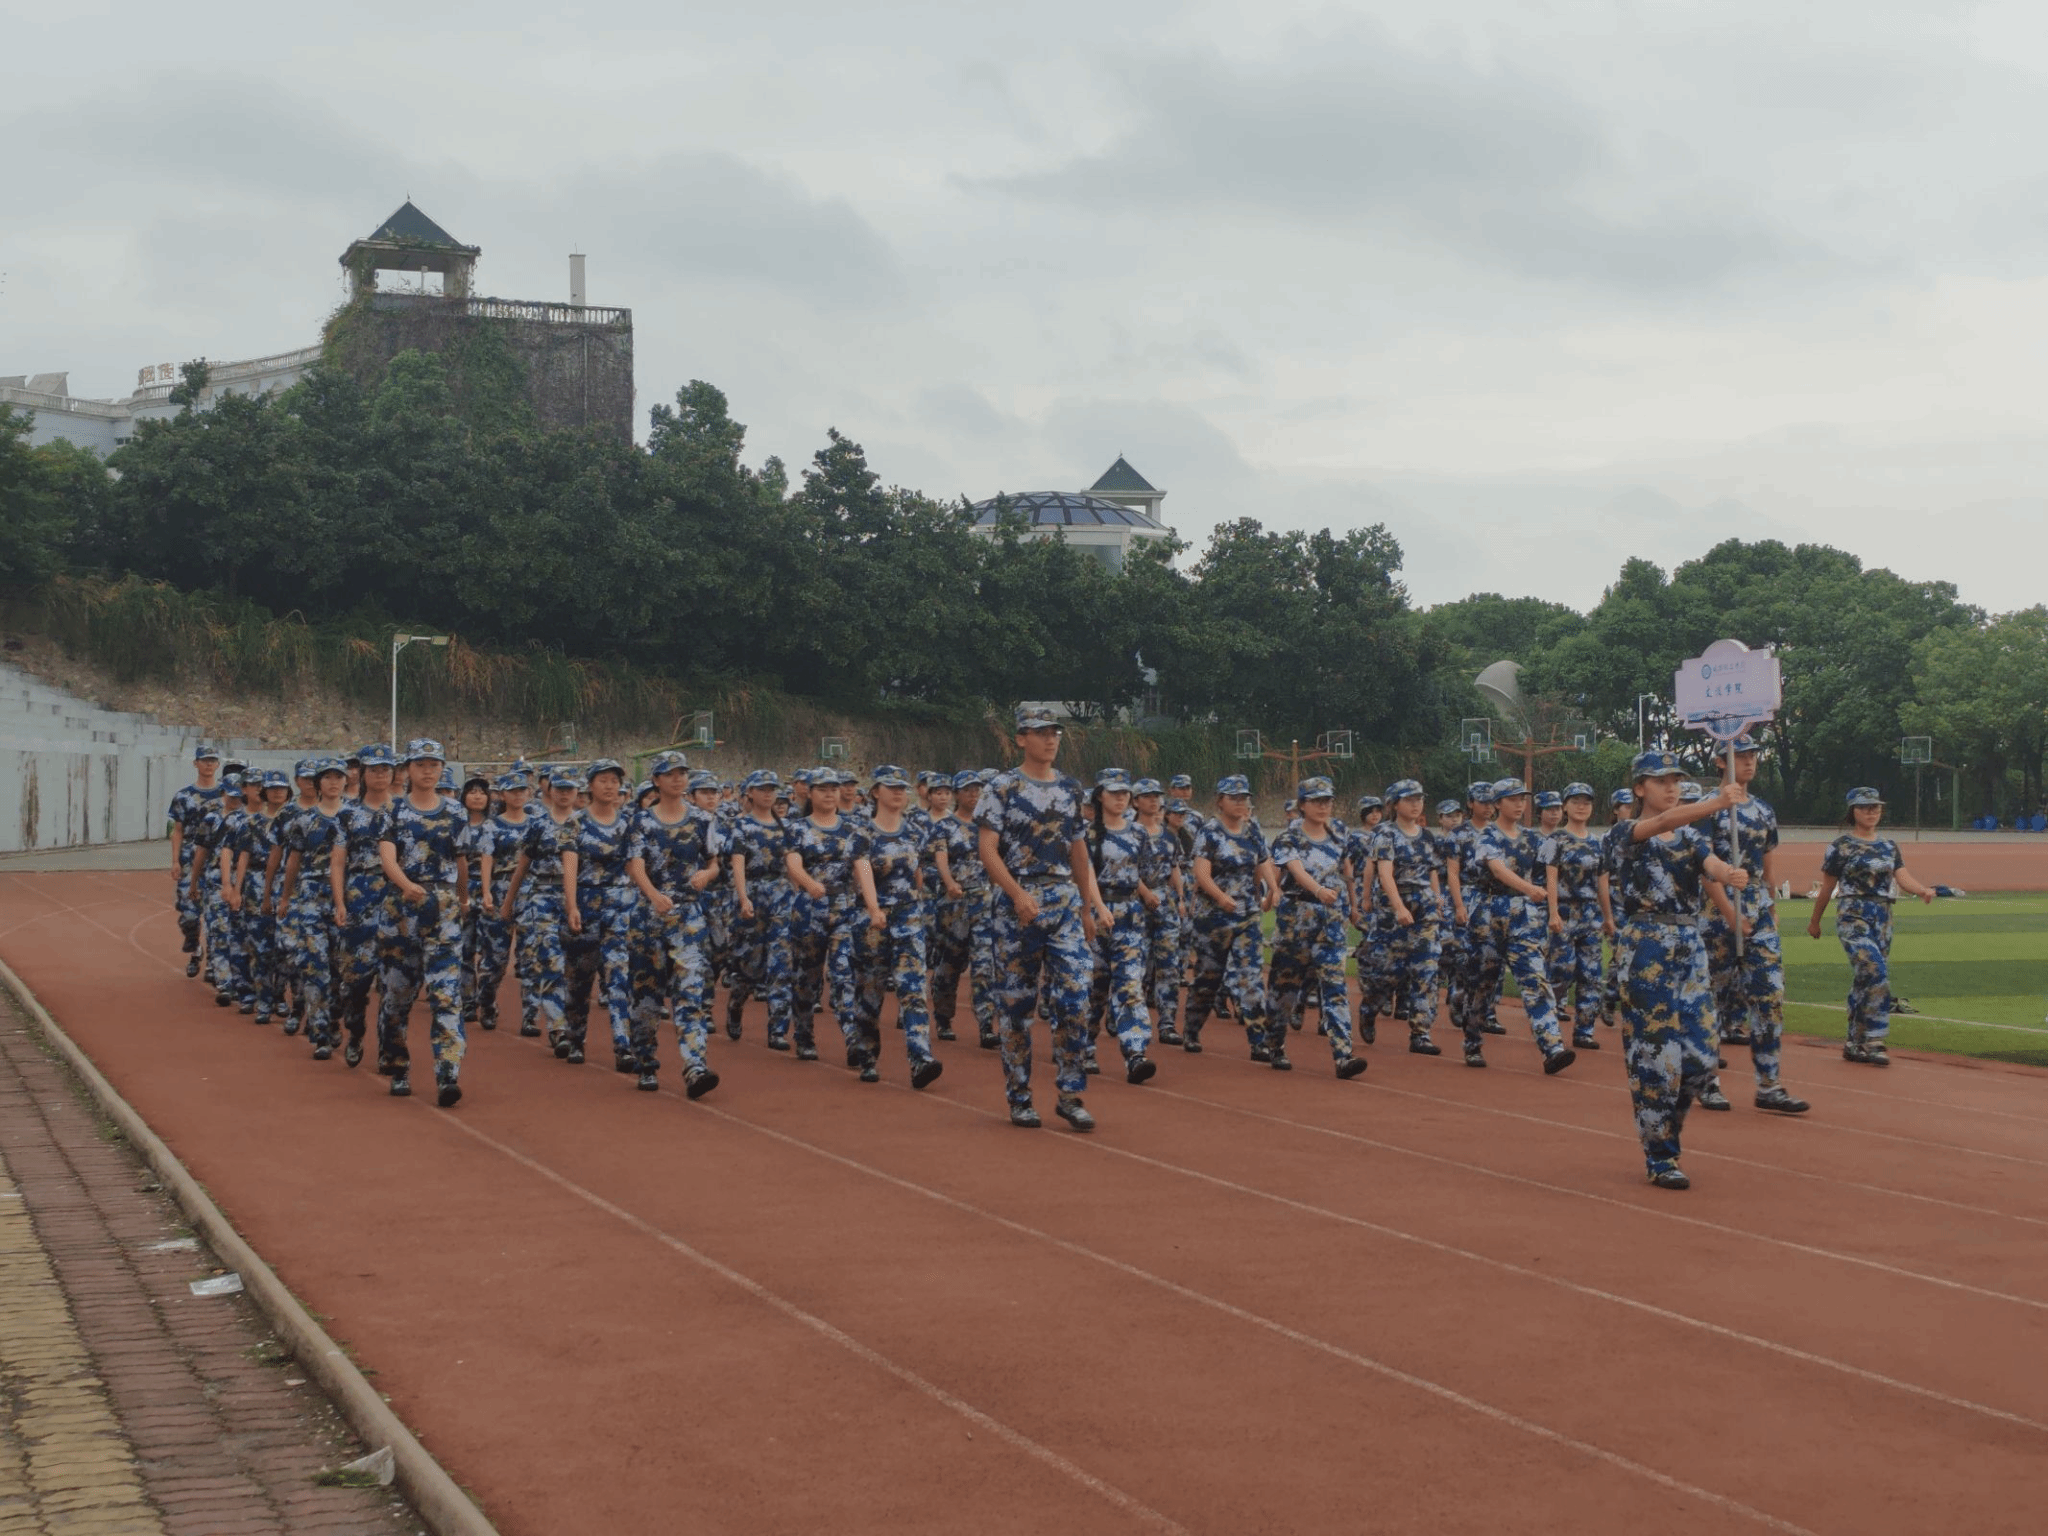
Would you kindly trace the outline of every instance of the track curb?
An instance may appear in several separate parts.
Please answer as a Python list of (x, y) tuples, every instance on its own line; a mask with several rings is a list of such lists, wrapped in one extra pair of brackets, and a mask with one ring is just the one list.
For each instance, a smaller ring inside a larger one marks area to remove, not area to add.
[(95, 1102), (142, 1155), (215, 1253), (242, 1278), (244, 1289), (298, 1361), (330, 1396), (351, 1428), (369, 1448), (390, 1446), (395, 1466), (395, 1482), (435, 1536), (500, 1536), (491, 1522), (424, 1447), (349, 1358), (232, 1225), (187, 1168), (108, 1081), (6, 962), (0, 959), (0, 980), (93, 1095)]

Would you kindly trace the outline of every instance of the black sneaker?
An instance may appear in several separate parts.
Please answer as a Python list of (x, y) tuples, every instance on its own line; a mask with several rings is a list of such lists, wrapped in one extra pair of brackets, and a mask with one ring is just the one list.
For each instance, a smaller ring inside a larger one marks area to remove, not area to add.
[(1291, 1071), (1293, 1065), (1283, 1048), (1274, 1050), (1270, 1054), (1268, 1063), (1275, 1071)]
[(984, 1050), (999, 1050), (999, 1041), (997, 1035), (992, 1031), (980, 1031), (977, 1042), (980, 1048)]
[(1297, 1015), (1289, 1021), (1289, 1028), (1294, 1031), (1298, 1031), (1302, 1029), (1303, 1025), (1303, 1020), (1301, 1015)]
[(708, 1068), (696, 1068), (685, 1075), (685, 1087), (686, 1097), (693, 1100), (703, 1097), (719, 1085), (720, 1079), (716, 1073)]
[(736, 1041), (742, 1037), (742, 1006), (736, 1007), (729, 1004), (727, 1009), (726, 1032), (729, 1038)]
[(1680, 1169), (1670, 1168), (1651, 1176), (1650, 1182), (1657, 1187), (1670, 1190), (1685, 1190), (1690, 1188), (1690, 1178)]
[(638, 1062), (631, 1052), (615, 1049), (615, 1071), (621, 1075), (636, 1075), (639, 1070)]
[(1035, 1108), (1031, 1103), (1011, 1104), (1008, 1116), (1012, 1125), (1022, 1128), (1040, 1128), (1042, 1121)]
[(313, 1048), (312, 1057), (315, 1061), (325, 1061), (331, 1059), (333, 1052), (331, 1047), (323, 1043)]
[(1710, 1084), (1696, 1096), (1696, 1102), (1700, 1108), (1710, 1111), (1728, 1111), (1732, 1109), (1732, 1105), (1718, 1084)]
[(245, 999), (239, 1005), (238, 1012), (244, 1016), (252, 1016), (256, 1010), (254, 999)]
[(846, 1064), (849, 1069), (857, 1070), (863, 1065), (865, 1058), (865, 1052), (863, 1048), (857, 1045), (849, 1045), (846, 1049)]
[(566, 1052), (562, 1053), (562, 1058), (567, 1064), (576, 1065), (584, 1064), (586, 1058), (582, 1047), (569, 1042)]
[(1721, 1037), (1721, 1044), (1725, 1046), (1746, 1047), (1752, 1046), (1754, 1042), (1751, 1032), (1746, 1029), (1738, 1027), (1723, 1033)]
[(296, 1036), (300, 1030), (300, 1021), (297, 1015), (288, 1016), (281, 1032), (288, 1037)]
[(1596, 1051), (1602, 1048), (1599, 1040), (1593, 1035), (1591, 1033), (1575, 1036), (1572, 1042), (1573, 1048), (1577, 1050), (1592, 1050)]
[(943, 1071), (943, 1062), (934, 1057), (928, 1057), (914, 1067), (911, 1076), (911, 1084), (914, 1089), (923, 1090), (940, 1077)]
[(519, 1035), (524, 1038), (538, 1038), (542, 1033), (541, 1028), (535, 1023), (529, 1021), (523, 1022), (519, 1030)]
[(1571, 1066), (1576, 1059), (1576, 1053), (1572, 1048), (1566, 1047), (1551, 1053), (1545, 1057), (1543, 1069), (1546, 1075), (1554, 1075)]
[(1342, 1080), (1348, 1080), (1356, 1077), (1367, 1071), (1368, 1063), (1366, 1058), (1359, 1056), (1351, 1056), (1335, 1062), (1335, 1075)]
[(437, 1105), (442, 1108), (453, 1108), (463, 1098), (463, 1090), (454, 1076), (450, 1075), (440, 1080), (437, 1085)]
[(352, 1039), (345, 1044), (343, 1051), (343, 1058), (347, 1066), (352, 1069), (359, 1066), (364, 1057), (364, 1049), (361, 1041)]
[(1490, 1019), (1481, 1025), (1481, 1033), (1489, 1035), (1505, 1035), (1508, 1031), (1496, 1020)]
[(1188, 1032), (1183, 1036), (1182, 1047), (1186, 1053), (1195, 1054), (1201, 1054), (1204, 1049), (1197, 1032)]
[(1724, 1055), (1717, 1048), (1716, 1061), (1716, 1070), (1726, 1070), (1729, 1065)]
[(1144, 1055), (1140, 1054), (1130, 1058), (1126, 1065), (1126, 1077), (1129, 1084), (1137, 1085), (1149, 1081), (1157, 1072), (1156, 1064)]
[(651, 1070), (639, 1072), (636, 1081), (636, 1087), (638, 1091), (647, 1092), (658, 1092), (659, 1084), (658, 1074)]
[(569, 1054), (572, 1044), (566, 1033), (557, 1032), (554, 1036), (551, 1043), (554, 1054), (559, 1059), (566, 1059)]
[(1376, 1043), (1376, 1019), (1361, 1020), (1358, 1030), (1358, 1038), (1360, 1043), (1368, 1045)]
[(411, 1093), (409, 1077), (401, 1071), (394, 1074), (389, 1085), (389, 1095), (393, 1097), (409, 1097)]
[(957, 1039), (957, 1035), (953, 1027), (948, 1023), (941, 1023), (937, 1026), (936, 1038), (942, 1041), (953, 1041)]
[(1842, 1052), (1843, 1058), (1847, 1061), (1858, 1063), (1866, 1063), (1870, 1060), (1866, 1049), (1859, 1044), (1851, 1042), (1844, 1044)]
[(185, 973), (188, 978), (196, 978), (200, 970), (200, 960), (196, 953), (191, 956), (188, 962)]
[(780, 1052), (788, 1052), (792, 1049), (790, 1042), (785, 1038), (769, 1038), (766, 1043), (769, 1049)]
[(1162, 1046), (1181, 1045), (1183, 1041), (1183, 1037), (1178, 1029), (1171, 1025), (1163, 1025), (1158, 1032), (1158, 1041)]
[(1465, 1046), (1463, 1054), (1464, 1064), (1469, 1068), (1485, 1068), (1487, 1064), (1482, 1048), (1477, 1044)]
[(1091, 1050), (1084, 1057), (1082, 1069), (1085, 1075), (1099, 1075), (1101, 1069), (1096, 1054)]
[(1251, 1046), (1250, 1053), (1250, 1058), (1254, 1063), (1265, 1064), (1270, 1063), (1272, 1056), (1271, 1051), (1262, 1044)]
[(495, 1031), (498, 1027), (498, 1019), (494, 1015), (481, 1018), (479, 1022), (480, 1028), (485, 1031)]
[(795, 1046), (794, 1056), (797, 1061), (815, 1061), (819, 1059), (819, 1054), (814, 1043), (807, 1041), (801, 1041)]
[(1079, 1096), (1061, 1094), (1056, 1109), (1056, 1114), (1078, 1132), (1089, 1132), (1095, 1129), (1096, 1123)]
[(235, 1000), (229, 992), (217, 990), (215, 994), (215, 1002), (217, 1007), (228, 1008), (235, 1005)]
[(1810, 1108), (1809, 1102), (1792, 1097), (1780, 1084), (1757, 1091), (1754, 1102), (1756, 1109), (1796, 1115), (1806, 1113)]
[(1439, 1056), (1443, 1053), (1441, 1047), (1437, 1046), (1427, 1034), (1411, 1037), (1408, 1048), (1410, 1053), (1428, 1056)]
[(1890, 1012), (1897, 1014), (1913, 1015), (1920, 1012), (1907, 998), (1894, 995), (1890, 1003)]
[(1864, 1053), (1864, 1061), (1871, 1065), (1881, 1067), (1889, 1067), (1890, 1061), (1887, 1047), (1882, 1044), (1866, 1046)]
[(859, 1080), (865, 1083), (879, 1082), (879, 1072), (877, 1064), (872, 1060), (863, 1060), (859, 1070)]
[(375, 1070), (377, 1074), (389, 1078), (403, 1074), (400, 1066), (389, 1058), (380, 1054)]

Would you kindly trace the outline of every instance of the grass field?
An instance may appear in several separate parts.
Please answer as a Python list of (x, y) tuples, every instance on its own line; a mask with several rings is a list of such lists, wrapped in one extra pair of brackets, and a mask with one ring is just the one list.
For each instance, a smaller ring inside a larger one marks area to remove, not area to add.
[[(1896, 906), (1891, 978), (1894, 995), (1909, 998), (1919, 1014), (1893, 1016), (1890, 1039), (1897, 1048), (1941, 1051), (2048, 1067), (2048, 893), (1996, 893), (1933, 903), (1901, 902)], [(1785, 902), (1779, 907), (1786, 965), (1786, 1027), (1789, 1032), (1842, 1039), (1850, 967), (1832, 932), (1832, 911), (1823, 921), (1823, 938), (1814, 942), (1804, 931), (1811, 910), (1805, 902)]]

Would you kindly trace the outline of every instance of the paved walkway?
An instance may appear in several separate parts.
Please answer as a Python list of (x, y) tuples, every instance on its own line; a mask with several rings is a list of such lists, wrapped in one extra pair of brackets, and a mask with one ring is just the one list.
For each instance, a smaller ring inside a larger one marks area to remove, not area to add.
[(163, 870), (168, 880), (171, 867), (168, 839), (110, 844), (71, 848), (58, 848), (0, 854), (0, 870), (16, 872), (100, 871)]
[(148, 1169), (92, 1110), (68, 1072), (48, 1054), (10, 999), (0, 995), (0, 1536), (253, 1536), (257, 1533), (412, 1533), (420, 1522), (390, 1489), (322, 1486), (314, 1475), (364, 1454), (323, 1395), (297, 1372), (246, 1297), (194, 1297), (189, 1284), (218, 1272), (213, 1256), (188, 1233)]

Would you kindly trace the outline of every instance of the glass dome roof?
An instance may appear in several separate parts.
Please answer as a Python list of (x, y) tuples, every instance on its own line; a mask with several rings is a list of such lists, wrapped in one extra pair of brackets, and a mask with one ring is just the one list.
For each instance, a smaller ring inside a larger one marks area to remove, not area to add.
[[(1122, 526), (1164, 532), (1164, 525), (1143, 511), (1082, 492), (1033, 492), (1007, 496), (1010, 508), (1034, 527)], [(972, 504), (976, 526), (994, 526), (998, 520), (998, 497)]]

